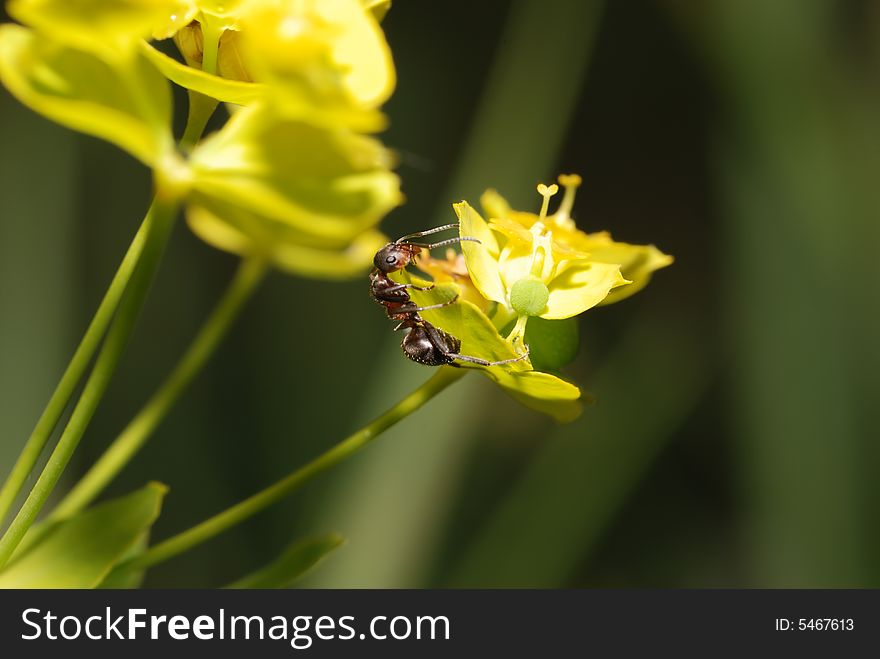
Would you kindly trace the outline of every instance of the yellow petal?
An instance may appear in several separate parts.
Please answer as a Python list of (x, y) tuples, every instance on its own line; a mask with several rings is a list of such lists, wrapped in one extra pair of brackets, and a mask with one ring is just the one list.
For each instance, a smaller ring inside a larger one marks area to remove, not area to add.
[(560, 423), (571, 422), (579, 416), (582, 410), (581, 393), (578, 387), (550, 374), (538, 371), (505, 371), (498, 369), (482, 371), (485, 375), (498, 384), (512, 397), (525, 406), (551, 416)]
[(636, 245), (612, 241), (605, 232), (598, 234), (589, 234), (586, 243), (591, 259), (598, 262), (619, 264), (623, 277), (631, 282), (612, 291), (601, 303), (602, 305), (614, 303), (635, 294), (647, 285), (654, 271), (670, 265), (674, 259), (662, 252), (653, 245)]
[(532, 244), (509, 243), (504, 247), (498, 260), (498, 266), (506, 292), (510, 290), (516, 282), (530, 275), (533, 259)]
[(302, 122), (285, 120), (261, 105), (252, 105), (235, 113), (222, 130), (210, 136), (196, 147), (190, 158), (194, 177), (193, 185), (196, 195), (250, 209), (255, 213), (286, 224), (301, 232), (322, 237), (331, 244), (349, 240), (376, 224), (388, 211), (402, 201), (398, 177), (389, 170), (391, 156), (377, 140), (343, 131), (332, 131)]
[(192, 0), (176, 0), (163, 16), (161, 21), (157, 22), (153, 27), (152, 37), (157, 40), (161, 40), (172, 37), (174, 34), (188, 25), (195, 19), (198, 12), (198, 8)]
[(506, 295), (497, 260), (499, 253), (498, 245), (493, 233), (483, 218), (465, 201), (452, 204), (460, 224), (460, 236), (477, 238), (481, 242), (465, 241), (461, 243), (463, 253), (472, 282), (485, 298), (506, 305)]
[(461, 299), (465, 299), (479, 307), (484, 312), (488, 310), (492, 302), (484, 298), (472, 283), (462, 254), (455, 252), (452, 248), (448, 248), (445, 259), (435, 258), (426, 250), (416, 258), (415, 265), (417, 269), (427, 274), (436, 282), (453, 282), (459, 286)]
[(158, 26), (166, 22), (179, 6), (178, 0), (13, 0), (8, 5), (10, 15), (25, 24), (35, 28), (53, 40), (81, 50), (89, 51), (103, 57), (113, 58), (134, 50), (141, 39), (149, 37)]
[(148, 44), (144, 43), (142, 49), (146, 56), (161, 73), (173, 82), (185, 88), (193, 90), (223, 102), (246, 105), (266, 96), (266, 86), (261, 84), (228, 79), (206, 73), (198, 69), (187, 66), (168, 56)]
[(335, 280), (363, 276), (369, 268), (373, 256), (378, 249), (387, 242), (387, 238), (377, 231), (370, 230), (357, 236), (349, 243), (338, 248), (327, 248), (314, 238), (300, 233), (283, 224), (229, 205), (217, 205), (213, 211), (201, 206), (191, 204), (187, 212), (187, 221), (193, 232), (206, 242), (217, 248), (243, 256), (261, 255), (281, 270), (295, 275)]
[(381, 22), (387, 14), (391, 7), (391, 0), (362, 0), (362, 4), (366, 10), (367, 10), (372, 14), (376, 21)]
[(345, 105), (350, 113), (355, 109), (374, 110), (390, 96), (395, 86), (395, 72), (389, 49), (382, 32), (372, 15), (365, 11), (357, 0), (306, 0), (298, 3), (259, 6), (242, 24), (242, 44), (247, 67), (257, 81), (269, 83), (284, 94), (284, 106), (299, 111), (310, 108), (323, 112)]
[(503, 196), (494, 189), (488, 189), (480, 196), (480, 203), (487, 216), (491, 219), (499, 219), (506, 218), (511, 211), (509, 204)]
[(531, 246), (535, 236), (521, 224), (505, 218), (493, 217), (489, 223), (490, 228), (506, 237), (508, 241), (516, 241), (527, 244)]
[(70, 48), (48, 40), (28, 29), (14, 24), (0, 25), (0, 78), (14, 96), (30, 108), (56, 122), (73, 129), (114, 143), (149, 165), (157, 165), (164, 154), (173, 147), (168, 127), (171, 114), (170, 90), (166, 80), (141, 57), (133, 60), (131, 69), (124, 74), (90, 52)]
[(229, 29), (224, 31), (221, 35), (219, 43), (217, 70), (219, 75), (225, 79), (251, 82), (251, 76), (244, 63), (241, 51), (241, 32)]
[(572, 261), (549, 283), (550, 294), (546, 310), (540, 317), (547, 319), (560, 319), (575, 316), (600, 303), (614, 287), (628, 283), (622, 276), (618, 265), (592, 262)]
[(246, 9), (248, 4), (252, 4), (254, 0), (195, 0), (195, 3), (202, 12), (218, 18), (224, 18), (233, 20), (242, 13)]
[[(357, 0), (334, 0), (340, 4), (340, 11), (351, 12), (343, 23), (345, 28), (340, 36), (337, 47), (334, 52), (336, 62), (347, 71), (345, 75), (345, 84), (359, 104), (370, 106), (378, 106), (390, 97), (396, 84), (396, 75), (391, 53), (382, 31), (372, 14), (365, 15), (361, 12), (354, 12), (354, 5), (358, 4)], [(324, 4), (328, 0), (319, 0)]]

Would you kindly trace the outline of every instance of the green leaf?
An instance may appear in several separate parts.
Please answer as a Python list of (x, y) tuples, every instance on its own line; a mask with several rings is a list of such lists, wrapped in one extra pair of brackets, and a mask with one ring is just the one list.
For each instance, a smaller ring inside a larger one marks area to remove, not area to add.
[(162, 74), (173, 82), (187, 89), (193, 90), (220, 101), (241, 105), (248, 105), (265, 96), (267, 89), (263, 84), (223, 78), (186, 65), (166, 55), (150, 45), (143, 43), (143, 51), (147, 58)]
[(66, 127), (107, 140), (121, 147), (145, 163), (155, 165), (172, 146), (170, 133), (171, 109), (170, 91), (166, 80), (142, 58), (136, 58), (131, 68), (124, 74), (88, 52), (65, 47), (50, 41), (21, 26), (9, 24), (0, 26), (0, 81), (23, 103), (33, 110)]
[(303, 233), (326, 240), (326, 247), (337, 247), (375, 225), (389, 210), (402, 201), (398, 177), (388, 169), (392, 163), (390, 155), (378, 141), (344, 131), (331, 131), (302, 122), (286, 120), (258, 104), (237, 111), (223, 129), (197, 146), (191, 157), (194, 197), (197, 202), (202, 198), (250, 210), (254, 213), (285, 224)]
[(25, 553), (8, 565), (0, 574), (0, 588), (93, 588), (100, 584), (110, 571), (138, 541), (157, 518), (167, 487), (157, 483), (150, 483), (145, 487), (129, 495), (99, 505), (58, 523)]
[(484, 369), (484, 374), (498, 384), (512, 397), (525, 406), (550, 416), (560, 423), (567, 423), (575, 420), (582, 412), (581, 392), (578, 387), (556, 376), (538, 371), (511, 372), (499, 369)]
[(291, 545), (274, 561), (262, 568), (228, 585), (227, 588), (238, 589), (272, 589), (286, 588), (299, 579), (318, 564), (330, 553), (343, 544), (345, 540), (341, 535), (333, 533), (300, 540)]
[[(146, 574), (146, 569), (119, 572), (111, 570), (109, 574), (96, 586), (100, 589), (134, 589), (140, 587)], [(122, 563), (138, 555), (148, 548), (150, 534), (148, 530), (143, 533), (120, 558), (116, 563)]]
[[(424, 319), (461, 340), (461, 353), (489, 361), (498, 361), (518, 357), (512, 345), (499, 335), (498, 331), (486, 315), (475, 305), (463, 299), (442, 308), (419, 313)], [(430, 291), (410, 291), (410, 296), (417, 306), (427, 306), (448, 301), (459, 293), (459, 288), (454, 282), (437, 283)], [(412, 282), (420, 286), (427, 286), (430, 282), (411, 277), (406, 273), (392, 277), (396, 280)], [(523, 370), (529, 369), (526, 360), (504, 366), (508, 368)], [(467, 369), (472, 365), (463, 364)]]

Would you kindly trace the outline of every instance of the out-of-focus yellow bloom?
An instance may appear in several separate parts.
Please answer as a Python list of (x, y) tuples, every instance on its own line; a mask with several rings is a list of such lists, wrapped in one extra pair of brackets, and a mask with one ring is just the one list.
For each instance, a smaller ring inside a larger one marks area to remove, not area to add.
[(0, 25), (0, 80), (16, 98), (33, 110), (62, 125), (115, 143), (152, 168), (159, 169), (174, 158), (174, 147), (169, 128), (172, 114), (170, 87), (160, 73), (143, 58), (126, 58), (126, 66), (118, 66), (92, 52), (60, 43), (35, 30), (14, 24)]
[(173, 13), (180, 0), (11, 0), (7, 6), (11, 16), (56, 42), (112, 60), (125, 60), (137, 52), (138, 43), (151, 35), (155, 26)]
[(154, 39), (163, 39), (171, 37), (194, 21), (204, 24), (208, 23), (218, 30), (238, 29), (241, 17), (247, 10), (249, 5), (254, 4), (255, 0), (173, 0), (174, 4), (170, 11), (164, 15), (162, 20), (154, 24), (152, 33)]
[(395, 86), (395, 73), (390, 52), (381, 29), (371, 14), (356, 0), (297, 0), (289, 3), (260, 6), (247, 17), (242, 33), (242, 49), (245, 61), (255, 80), (266, 83), (273, 90), (273, 99), (287, 115), (311, 117), (334, 116), (359, 129), (374, 130), (382, 127), (382, 117), (377, 108), (389, 98)]
[[(394, 78), (389, 50), (373, 13), (384, 4), (363, 5), (357, 0), (13, 0), (9, 9), (28, 26), (0, 26), (0, 79), (23, 103), (60, 124), (109, 140), (131, 153), (154, 170), (157, 193), (185, 204), (190, 227), (208, 243), (236, 254), (261, 256), (285, 271), (326, 278), (356, 277), (367, 268), (373, 254), (387, 239), (375, 228), (385, 214), (402, 201), (399, 179), (391, 170), (395, 160), (379, 141), (350, 129), (372, 130), (382, 122), (378, 107), (393, 90)], [(181, 155), (171, 135), (171, 94), (164, 76), (209, 95), (216, 86), (233, 101), (247, 105), (222, 128)], [(176, 63), (142, 41), (152, 35), (156, 38), (174, 36), (192, 67)], [(263, 83), (248, 83), (250, 69), (263, 76)]]
[(361, 0), (364, 7), (366, 9), (370, 12), (377, 21), (381, 22), (391, 7), (391, 0)]
[(277, 115), (271, 108), (257, 104), (235, 113), (225, 127), (194, 148), (189, 160), (191, 179), (189, 222), (195, 233), (214, 246), (241, 254), (263, 254), (284, 270), (307, 274), (322, 272), (325, 276), (339, 278), (361, 275), (375, 252), (388, 240), (373, 228), (389, 210), (402, 202), (398, 177), (389, 170), (392, 161), (389, 152), (374, 138), (345, 131), (332, 131)]
[[(156, 38), (173, 37), (189, 66), (217, 75), (193, 76), (182, 66), (152, 49), (146, 52), (169, 78), (190, 89), (222, 101), (239, 103), (258, 98), (276, 105), (279, 111), (289, 117), (337, 127), (343, 125), (359, 131), (372, 132), (383, 128), (386, 122), (379, 108), (393, 92), (396, 76), (390, 51), (376, 17), (389, 4), (378, 2), (363, 4), (357, 0), (239, 0), (233, 3), (202, 0), (179, 0), (180, 8), (154, 32)], [(234, 83), (254, 83), (250, 94)]]
[(653, 271), (671, 263), (672, 259), (652, 246), (640, 246), (614, 242), (607, 233), (587, 234), (577, 229), (571, 216), (575, 192), (581, 177), (568, 175), (559, 177), (566, 192), (558, 210), (552, 215), (548, 213), (550, 198), (558, 192), (558, 185), (538, 185), (538, 191), (544, 197), (540, 214), (512, 210), (504, 199), (495, 191), (484, 193), (481, 202), (490, 217), (488, 224), (466, 201), (454, 205), (460, 224), (461, 235), (476, 237), (480, 242), (462, 242), (462, 250), (474, 284), (486, 298), (504, 305), (520, 317), (511, 338), (521, 338), (528, 317), (537, 316), (546, 319), (563, 319), (577, 315), (594, 306), (625, 297), (644, 286)]

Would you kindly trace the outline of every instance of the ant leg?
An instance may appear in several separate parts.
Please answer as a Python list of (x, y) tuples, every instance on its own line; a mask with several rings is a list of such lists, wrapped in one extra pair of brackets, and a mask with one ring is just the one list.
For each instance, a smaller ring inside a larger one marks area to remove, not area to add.
[(452, 298), (442, 303), (421, 307), (404, 307), (393, 310), (397, 313), (414, 313), (427, 310), (442, 308), (450, 305), (456, 302), (458, 298), (457, 294)]
[(431, 290), (436, 287), (433, 283), (428, 286), (424, 287), (417, 286), (413, 284), (397, 284), (380, 290), (383, 293), (390, 293), (406, 289), (411, 289), (419, 291), (427, 291)]
[(493, 361), (488, 361), (480, 358), (449, 352), (444, 352), (444, 355), (450, 358), (477, 364), (483, 366), (494, 366), (517, 362), (526, 358), (529, 354), (528, 346), (526, 344), (526, 352), (518, 357), (503, 360)]

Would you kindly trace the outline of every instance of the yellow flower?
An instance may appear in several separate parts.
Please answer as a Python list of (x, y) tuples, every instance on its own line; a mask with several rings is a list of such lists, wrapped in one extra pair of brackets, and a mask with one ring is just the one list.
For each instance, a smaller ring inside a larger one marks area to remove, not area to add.
[(488, 224), (466, 201), (454, 204), (459, 219), (461, 235), (476, 237), (480, 242), (462, 242), (462, 249), (473, 283), (483, 296), (505, 306), (520, 317), (510, 338), (521, 339), (528, 317), (537, 316), (546, 319), (570, 318), (600, 304), (621, 299), (643, 287), (653, 271), (670, 264), (673, 259), (653, 247), (614, 242), (607, 233), (587, 234), (577, 229), (571, 216), (575, 193), (581, 179), (575, 175), (563, 175), (559, 180), (566, 190), (562, 203), (554, 214), (548, 214), (550, 198), (558, 192), (558, 185), (538, 185), (538, 191), (543, 197), (541, 212), (537, 214), (512, 210), (504, 199), (495, 191), (487, 191), (480, 201), (490, 217)]
[[(221, 101), (245, 104), (257, 99), (270, 102), (285, 116), (336, 127), (342, 125), (364, 132), (375, 132), (387, 124), (379, 108), (393, 92), (396, 79), (391, 53), (377, 20), (389, 3), (377, 2), (363, 4), (357, 0), (239, 0), (229, 3), (218, 0), (179, 0), (179, 9), (153, 32), (156, 39), (173, 36), (189, 67), (181, 65), (151, 47), (146, 52), (163, 73), (178, 84)], [(208, 75), (195, 74), (191, 68), (203, 69)]]
[[(372, 63), (390, 64), (373, 11), (381, 12), (383, 2), (366, 7), (354, 0), (14, 0), (9, 7), (29, 27), (13, 24), (0, 25), (0, 79), (25, 105), (61, 124), (115, 143), (154, 169), (157, 194), (185, 203), (190, 227), (206, 242), (236, 254), (261, 256), (287, 272), (336, 279), (361, 275), (386, 239), (375, 227), (385, 214), (402, 201), (398, 178), (391, 170), (395, 158), (379, 141), (352, 131), (346, 113), (370, 116), (390, 92), (394, 77), (370, 77)], [(150, 35), (178, 37), (178, 43), (193, 46), (191, 56), (226, 68), (216, 46), (236, 45), (250, 25), (253, 39), (282, 35), (274, 70), (281, 76), (266, 85), (227, 80), (175, 62), (171, 70), (201, 84), (218, 85), (249, 106), (236, 112), (222, 128), (181, 154), (171, 135), (172, 102), (166, 58), (142, 40)], [(307, 99), (298, 112), (291, 110), (292, 98)], [(303, 77), (301, 88), (280, 74)], [(273, 16), (281, 21), (279, 25), (259, 23)]]
[(437, 283), (444, 283), (451, 282), (458, 285), (461, 299), (467, 300), (486, 312), (492, 303), (484, 298), (472, 283), (463, 255), (448, 247), (444, 259), (434, 257), (426, 250), (416, 257), (415, 264), (418, 269), (431, 276), (432, 280)]
[(105, 59), (114, 60), (126, 59), (137, 51), (138, 42), (151, 35), (155, 25), (174, 12), (180, 0), (11, 0), (8, 4), (9, 13), (20, 22), (31, 27), (52, 40), (70, 47), (93, 53)]
[(262, 254), (283, 270), (303, 274), (339, 278), (361, 275), (375, 252), (388, 240), (373, 228), (390, 209), (402, 202), (398, 178), (390, 169), (392, 162), (389, 152), (374, 138), (345, 131), (334, 131), (281, 117), (264, 105), (256, 104), (236, 112), (226, 125), (194, 148), (189, 160), (191, 174), (189, 224), (198, 236), (216, 247), (241, 254)]

